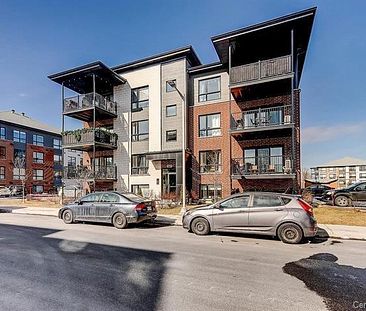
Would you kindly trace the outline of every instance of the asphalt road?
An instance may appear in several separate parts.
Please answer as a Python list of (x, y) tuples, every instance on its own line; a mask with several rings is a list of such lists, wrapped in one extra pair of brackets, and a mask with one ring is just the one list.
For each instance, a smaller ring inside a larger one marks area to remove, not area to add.
[[(84, 224), (67, 225), (53, 217), (5, 214), (0, 214), (0, 310), (196, 310), (328, 310), (355, 310), (353, 302), (366, 303), (365, 241), (349, 241), (319, 240), (299, 245), (286, 245), (274, 239), (236, 235), (214, 235), (199, 237), (188, 233), (180, 227), (135, 227), (120, 231), (108, 225)], [(340, 298), (340, 292), (346, 293)]]

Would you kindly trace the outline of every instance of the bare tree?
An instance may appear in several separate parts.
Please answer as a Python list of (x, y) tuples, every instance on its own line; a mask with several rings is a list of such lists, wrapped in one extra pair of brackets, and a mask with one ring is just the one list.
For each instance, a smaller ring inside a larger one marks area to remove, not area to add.
[(24, 204), (25, 200), (25, 188), (26, 182), (32, 174), (31, 170), (27, 172), (26, 167), (26, 160), (25, 155), (19, 156), (21, 155), (17, 155), (14, 159), (13, 170), (13, 174), (16, 173), (21, 181), (22, 189), (22, 201)]

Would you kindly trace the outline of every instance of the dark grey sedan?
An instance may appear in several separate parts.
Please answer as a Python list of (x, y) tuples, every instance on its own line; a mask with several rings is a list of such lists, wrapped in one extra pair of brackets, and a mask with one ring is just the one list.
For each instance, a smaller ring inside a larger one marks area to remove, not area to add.
[(84, 221), (97, 222), (112, 223), (116, 228), (121, 229), (126, 228), (131, 223), (138, 223), (149, 220), (153, 220), (157, 215), (157, 213), (154, 202), (145, 200), (141, 197), (131, 193), (105, 192), (97, 192), (86, 195), (76, 202), (64, 206), (59, 212), (59, 218), (68, 224), (78, 221)]

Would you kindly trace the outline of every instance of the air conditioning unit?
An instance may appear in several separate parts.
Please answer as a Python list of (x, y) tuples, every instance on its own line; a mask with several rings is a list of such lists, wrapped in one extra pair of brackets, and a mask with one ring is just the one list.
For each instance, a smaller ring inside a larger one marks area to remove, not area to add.
[(289, 159), (287, 159), (285, 160), (284, 173), (289, 174), (292, 172), (292, 161)]
[(284, 118), (284, 123), (287, 124), (291, 123), (291, 115), (285, 115)]

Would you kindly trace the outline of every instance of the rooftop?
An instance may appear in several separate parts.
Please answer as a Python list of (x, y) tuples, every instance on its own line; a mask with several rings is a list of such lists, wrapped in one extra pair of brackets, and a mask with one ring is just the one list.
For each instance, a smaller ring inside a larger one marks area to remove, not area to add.
[(330, 161), (330, 162), (312, 168), (327, 167), (346, 166), (353, 166), (362, 165), (366, 165), (366, 160), (354, 158), (352, 157), (346, 157), (339, 159)]
[(28, 128), (42, 131), (60, 135), (60, 130), (58, 129), (33, 119), (23, 113), (18, 113), (14, 110), (10, 111), (4, 111), (0, 112), (0, 123), (4, 122), (17, 125)]

